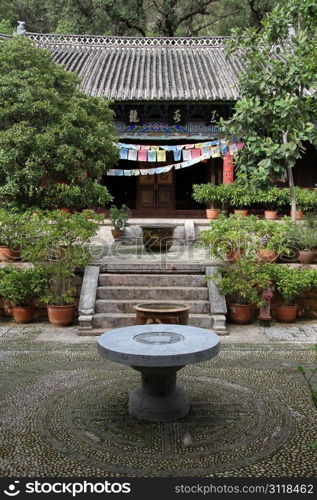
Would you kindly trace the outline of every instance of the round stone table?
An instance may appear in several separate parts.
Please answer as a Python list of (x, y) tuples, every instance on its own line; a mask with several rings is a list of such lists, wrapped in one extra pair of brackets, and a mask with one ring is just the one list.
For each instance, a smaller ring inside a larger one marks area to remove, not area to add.
[(176, 385), (176, 372), (188, 364), (205, 361), (217, 355), (220, 345), (220, 339), (215, 333), (209, 330), (185, 325), (157, 324), (155, 325), (140, 325), (115, 329), (100, 336), (98, 340), (98, 352), (104, 357), (114, 362), (130, 365), (134, 369), (140, 372), (142, 382), (140, 387), (131, 392), (129, 399), (129, 412), (138, 418), (149, 421), (171, 421), (185, 416), (189, 410), (189, 404), (188, 397), (184, 389)]

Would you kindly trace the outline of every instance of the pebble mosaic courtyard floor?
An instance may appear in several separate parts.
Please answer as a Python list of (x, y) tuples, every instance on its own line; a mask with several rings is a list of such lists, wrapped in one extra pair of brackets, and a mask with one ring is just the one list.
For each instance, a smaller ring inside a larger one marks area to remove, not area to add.
[(74, 343), (57, 342), (52, 332), (50, 341), (44, 340), (41, 326), (4, 328), (0, 333), (1, 391), (0, 415), (1, 427), (1, 453), (0, 470), (2, 476), (36, 477), (63, 476), (115, 476), (158, 477), (173, 476), (219, 477), (316, 477), (316, 452), (309, 445), (317, 438), (317, 411), (313, 403), (309, 389), (297, 366), (313, 367), (315, 363), (312, 343), (282, 343), (276, 329), (269, 334), (277, 339), (263, 344), (223, 343), (220, 354), (209, 362), (187, 366), (178, 373), (179, 384), (184, 386), (190, 397), (191, 411), (185, 418), (173, 423), (153, 423), (141, 422), (129, 416), (127, 409), (128, 394), (139, 382), (139, 375), (128, 367), (105, 361), (96, 352), (96, 339)]

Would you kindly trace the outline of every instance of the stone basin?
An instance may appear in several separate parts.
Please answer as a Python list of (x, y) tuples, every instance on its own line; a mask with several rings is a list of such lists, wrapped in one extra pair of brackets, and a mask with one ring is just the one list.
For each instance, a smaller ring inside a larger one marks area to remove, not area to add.
[(142, 230), (142, 234), (143, 244), (145, 248), (154, 252), (167, 252), (171, 247), (174, 241), (173, 237), (175, 226), (167, 224), (157, 224), (153, 225), (144, 225), (140, 226)]
[(155, 302), (157, 303), (145, 303), (139, 304), (133, 307), (136, 312), (136, 325), (149, 324), (179, 324), (186, 325), (188, 321), (190, 306), (185, 305), (177, 303)]

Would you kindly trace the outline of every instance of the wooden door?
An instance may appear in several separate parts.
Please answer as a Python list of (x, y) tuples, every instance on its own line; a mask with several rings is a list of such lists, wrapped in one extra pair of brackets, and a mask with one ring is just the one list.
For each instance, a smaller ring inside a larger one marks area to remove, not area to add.
[(164, 174), (141, 176), (139, 176), (138, 191), (138, 209), (174, 209), (174, 181), (173, 170)]

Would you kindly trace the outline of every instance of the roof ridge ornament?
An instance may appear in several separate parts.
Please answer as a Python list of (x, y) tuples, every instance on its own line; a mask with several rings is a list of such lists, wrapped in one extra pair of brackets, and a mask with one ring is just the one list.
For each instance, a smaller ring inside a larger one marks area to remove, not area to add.
[(218, 36), (216, 37), (122, 37), (110, 36), (88, 35), (78, 35), (34, 33), (27, 33), (28, 36), (37, 43), (42, 44), (60, 44), (83, 45), (126, 47), (193, 47), (197, 46), (202, 47), (204, 46), (209, 47), (222, 47), (225, 41), (231, 37)]
[(25, 35), (26, 33), (25, 25), (25, 21), (18, 21), (18, 24), (16, 32), (17, 35)]

